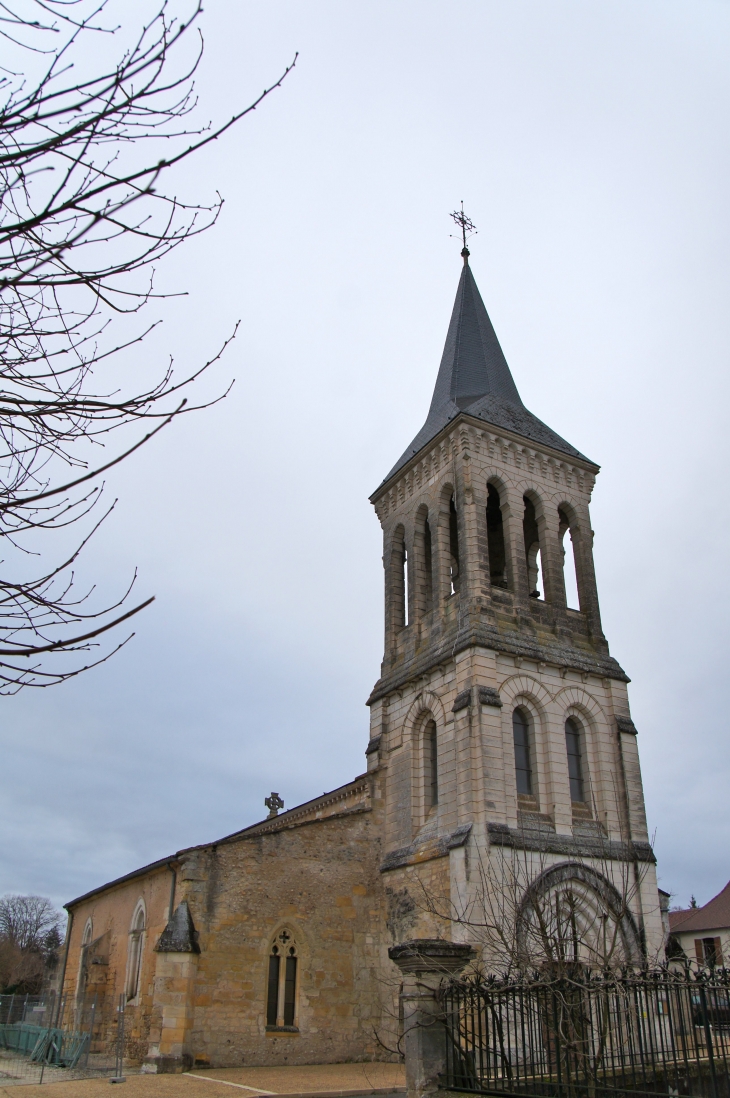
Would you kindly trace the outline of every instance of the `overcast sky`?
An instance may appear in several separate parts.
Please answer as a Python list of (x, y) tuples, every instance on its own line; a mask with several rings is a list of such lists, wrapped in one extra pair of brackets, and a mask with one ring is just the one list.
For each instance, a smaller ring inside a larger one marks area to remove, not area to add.
[[(727, 508), (730, 203), (730, 3), (713, 0), (530, 0), (209, 3), (199, 92), (205, 113), (219, 119), (255, 96), (299, 52), (299, 62), (281, 90), (174, 180), (177, 194), (203, 201), (219, 189), (227, 201), (218, 227), (176, 255), (163, 273), (167, 286), (190, 294), (156, 309), (166, 323), (137, 363), (156, 376), (169, 351), (183, 370), (209, 355), (240, 317), (240, 333), (209, 385), (237, 382), (225, 403), (176, 424), (109, 478), (119, 506), (87, 555), (82, 574), (113, 594), (139, 566), (139, 595), (156, 594), (130, 645), (109, 664), (61, 687), (3, 699), (0, 891), (38, 892), (60, 902), (182, 847), (219, 838), (264, 816), (263, 798), (276, 789), (289, 807), (348, 781), (365, 769), (369, 696), (382, 656), (381, 530), (367, 498), (425, 420), (462, 262), (448, 216), (462, 198), (480, 233), (472, 240), (472, 268), (523, 399), (532, 411), (601, 466), (592, 509), (599, 594), (610, 649), (628, 673), (661, 885), (681, 904), (708, 901), (729, 879), (727, 684), (730, 527)], [(138, 0), (119, 9), (143, 17), (157, 5)]]

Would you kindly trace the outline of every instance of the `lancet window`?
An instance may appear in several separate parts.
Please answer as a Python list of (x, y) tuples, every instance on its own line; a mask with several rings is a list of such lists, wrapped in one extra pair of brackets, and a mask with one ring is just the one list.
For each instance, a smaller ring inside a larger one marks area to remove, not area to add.
[(438, 742), (437, 725), (432, 719), (427, 722), (424, 731), (423, 757), (424, 765), (424, 799), (427, 811), (434, 806), (438, 804), (439, 798), (438, 769)]
[(283, 929), (277, 935), (272, 944), (268, 964), (267, 1004), (266, 1019), (267, 1028), (296, 1028), (298, 977), (298, 952), (295, 940), (287, 929)]
[(139, 993), (145, 925), (145, 912), (144, 905), (140, 902), (135, 912), (129, 934), (126, 992), (127, 1001), (135, 999)]
[(576, 718), (570, 717), (565, 721), (565, 732), (571, 801), (582, 803), (586, 801), (585, 793), (584, 770), (582, 751), (582, 729)]
[(530, 722), (527, 714), (523, 708), (516, 708), (512, 715), (516, 784), (517, 794), (533, 796), (533, 782), (530, 735)]

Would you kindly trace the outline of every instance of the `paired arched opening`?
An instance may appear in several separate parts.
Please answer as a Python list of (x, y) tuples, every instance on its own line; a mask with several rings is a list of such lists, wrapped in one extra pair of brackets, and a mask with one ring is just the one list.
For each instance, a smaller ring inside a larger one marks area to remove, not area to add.
[(293, 935), (288, 929), (284, 928), (276, 934), (271, 944), (268, 963), (266, 1022), (267, 1028), (295, 1028), (297, 1023), (298, 965), (298, 947)]

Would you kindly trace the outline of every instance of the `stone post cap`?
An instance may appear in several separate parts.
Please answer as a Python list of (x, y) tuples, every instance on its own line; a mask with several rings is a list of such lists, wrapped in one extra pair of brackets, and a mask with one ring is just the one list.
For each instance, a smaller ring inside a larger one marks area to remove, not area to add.
[(462, 971), (465, 966), (476, 954), (475, 949), (467, 943), (453, 942), (440, 939), (413, 939), (388, 948), (388, 956), (405, 973), (412, 974), (429, 973), (445, 975), (455, 975)]

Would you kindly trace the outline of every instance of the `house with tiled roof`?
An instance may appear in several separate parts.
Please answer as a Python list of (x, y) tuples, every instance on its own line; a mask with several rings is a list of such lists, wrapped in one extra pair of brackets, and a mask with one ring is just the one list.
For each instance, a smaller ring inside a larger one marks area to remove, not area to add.
[(721, 892), (703, 906), (669, 912), (670, 933), (674, 956), (680, 956), (677, 946), (687, 958), (705, 966), (723, 966), (730, 957), (730, 881)]

